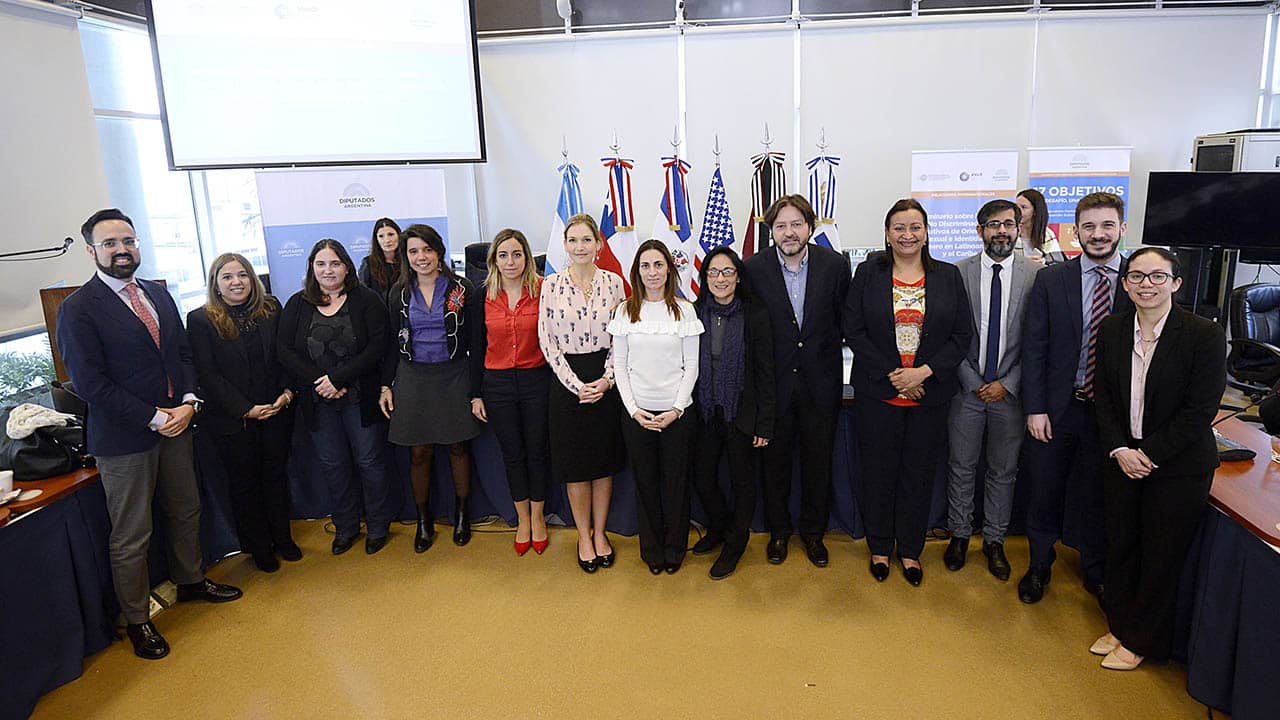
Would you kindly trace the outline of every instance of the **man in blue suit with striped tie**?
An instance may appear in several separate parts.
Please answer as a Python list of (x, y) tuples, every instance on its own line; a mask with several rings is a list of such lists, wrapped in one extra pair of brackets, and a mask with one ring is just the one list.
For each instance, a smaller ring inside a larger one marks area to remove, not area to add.
[(1028, 300), (1023, 332), (1023, 409), (1031, 439), (1027, 451), (1031, 474), (1026, 528), (1030, 547), (1030, 567), (1018, 586), (1019, 599), (1028, 604), (1040, 601), (1049, 583), (1056, 542), (1063, 537), (1065, 508), (1071, 506), (1079, 523), (1072, 534), (1077, 537), (1085, 589), (1101, 599), (1106, 546), (1102, 489), (1102, 463), (1105, 453), (1100, 444), (1093, 399), (1097, 329), (1104, 317), (1133, 306), (1118, 282), (1125, 269), (1117, 248), (1126, 229), (1123, 200), (1113, 193), (1097, 192), (1080, 199), (1075, 210), (1076, 234), (1083, 254), (1067, 262), (1048, 266), (1037, 273)]
[(111, 522), (109, 552), (115, 589), (136, 655), (148, 660), (167, 656), (170, 647), (150, 620), (147, 558), (153, 523), (153, 501), (167, 534), (170, 577), (178, 587), (178, 601), (227, 602), (241, 597), (240, 589), (204, 578), (199, 536), (201, 507), (193, 461), (190, 422), (200, 408), (191, 351), (175, 302), (160, 284), (133, 277), (142, 259), (131, 219), (115, 208), (95, 212), (82, 226), (82, 234), (98, 272), (63, 302), (58, 311), (57, 344), (76, 391), (87, 403), (86, 436), (88, 450), (96, 459)]

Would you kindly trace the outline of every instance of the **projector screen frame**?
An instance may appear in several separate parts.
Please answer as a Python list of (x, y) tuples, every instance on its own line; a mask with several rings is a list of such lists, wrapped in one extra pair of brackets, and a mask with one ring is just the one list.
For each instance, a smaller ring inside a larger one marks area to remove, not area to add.
[(475, 0), (468, 0), (472, 69), (475, 97), (475, 108), (479, 146), (478, 156), (462, 158), (437, 158), (374, 160), (337, 160), (294, 162), (250, 163), (200, 163), (179, 165), (175, 162), (161, 68), (152, 0), (145, 0), (146, 22), (158, 96), (160, 118), (164, 137), (165, 151), (169, 169), (173, 171), (191, 171), (229, 169), (383, 166), (466, 164), (487, 163), (487, 154), (479, 62)]

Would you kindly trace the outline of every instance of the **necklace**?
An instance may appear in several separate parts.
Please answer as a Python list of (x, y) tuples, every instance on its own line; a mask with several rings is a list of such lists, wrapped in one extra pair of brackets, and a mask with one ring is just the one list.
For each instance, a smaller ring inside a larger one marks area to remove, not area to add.
[(588, 278), (585, 287), (577, 279), (571, 271), (569, 274), (571, 281), (583, 294), (586, 299), (590, 300), (593, 293), (593, 286), (592, 281), (594, 277), (594, 271), (593, 269), (592, 276)]

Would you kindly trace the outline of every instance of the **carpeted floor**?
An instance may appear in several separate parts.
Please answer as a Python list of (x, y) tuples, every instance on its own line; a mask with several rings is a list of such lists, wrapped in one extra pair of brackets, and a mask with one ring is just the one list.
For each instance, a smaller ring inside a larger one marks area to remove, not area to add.
[(639, 559), (635, 538), (613, 537), (619, 564), (590, 576), (577, 569), (574, 532), (555, 528), (546, 555), (515, 556), (509, 530), (477, 531), (470, 546), (455, 548), (443, 526), (435, 545), (423, 556), (412, 553), (412, 527), (394, 526), (391, 543), (378, 556), (364, 556), (362, 542), (345, 556), (332, 557), (323, 522), (294, 522), (295, 537), (307, 556), (271, 575), (259, 573), (246, 556), (232, 557), (211, 570), (210, 577), (242, 586), (246, 597), (228, 605), (187, 604), (161, 613), (155, 623), (174, 648), (169, 658), (152, 662), (136, 659), (126, 640), (89, 659), (83, 677), (41, 699), (35, 718), (334, 718), (718, 718), (995, 719), (1204, 718), (1207, 711), (1187, 695), (1182, 666), (1145, 664), (1129, 674), (1103, 670), (1086, 648), (1107, 628), (1097, 603), (1081, 588), (1074, 551), (1062, 552), (1049, 591), (1038, 606), (1019, 603), (1014, 585), (1028, 564), (1025, 537), (1008, 543), (1014, 578), (1003, 584), (988, 574), (975, 537), (966, 568), (951, 574), (941, 564), (945, 543), (930, 543), (924, 554), (925, 581), (918, 589), (906, 584), (897, 565), (883, 585), (870, 578), (865, 543), (829, 533), (830, 568), (811, 567), (797, 539), (784, 566), (772, 567), (764, 559), (766, 536), (756, 535), (735, 576), (716, 583), (706, 577), (714, 556), (689, 557), (678, 575), (653, 577)]

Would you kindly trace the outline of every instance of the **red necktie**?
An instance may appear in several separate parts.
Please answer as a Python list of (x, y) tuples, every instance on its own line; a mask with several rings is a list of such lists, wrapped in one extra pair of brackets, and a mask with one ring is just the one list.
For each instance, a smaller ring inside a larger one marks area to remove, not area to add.
[[(124, 287), (129, 297), (130, 305), (137, 316), (145, 326), (157, 348), (161, 346), (159, 325), (155, 317), (142, 301), (137, 283), (130, 283)], [(173, 388), (171, 379), (168, 379), (168, 396), (173, 397)]]
[(1105, 267), (1098, 267), (1094, 269), (1098, 276), (1091, 301), (1086, 361), (1082, 390), (1088, 398), (1094, 398), (1094, 383), (1097, 365), (1097, 339), (1099, 326), (1102, 321), (1111, 311), (1112, 298), (1111, 287)]

